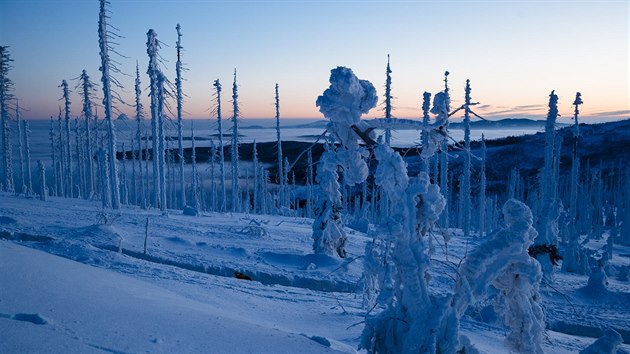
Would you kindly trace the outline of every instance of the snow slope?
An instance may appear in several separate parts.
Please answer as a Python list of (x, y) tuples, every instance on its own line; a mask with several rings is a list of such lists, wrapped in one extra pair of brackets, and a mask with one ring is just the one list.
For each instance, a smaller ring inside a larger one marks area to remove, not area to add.
[[(311, 219), (237, 214), (206, 213), (198, 217), (184, 216), (174, 211), (167, 215), (124, 206), (119, 212), (103, 211), (97, 202), (52, 197), (46, 202), (0, 193), (0, 334), (0, 353), (49, 352), (134, 352), (292, 353), (299, 352), (355, 352), (363, 326), (361, 283), (362, 256), (367, 236), (347, 228), (349, 258), (345, 260), (311, 255)], [(627, 339), (630, 328), (630, 284), (612, 279), (606, 292), (597, 294), (585, 289), (587, 277), (557, 273), (554, 288), (541, 286), (547, 326), (543, 347), (546, 353), (571, 353), (580, 351), (599, 337), (603, 326), (612, 327)], [(474, 307), (462, 320), (462, 331), (482, 353), (509, 353), (504, 341), (507, 331), (493, 316), (489, 300)], [(452, 289), (454, 269), (463, 255), (479, 243), (476, 238), (464, 239), (458, 229), (446, 248), (440, 237), (433, 237), (432, 286), (438, 292)], [(613, 259), (619, 263), (629, 248), (618, 248)], [(235, 279), (235, 270), (251, 277), (253, 281)], [(146, 255), (144, 249), (146, 218), (149, 222)], [(618, 353), (630, 353), (629, 345), (623, 345)]]
[(150, 283), (117, 273), (85, 265), (4, 241), (0, 245), (0, 283), (5, 284), (2, 288), (0, 307), (0, 353), (26, 353), (41, 352), (74, 353), (108, 352), (117, 353), (140, 352), (197, 352), (254, 353), (283, 351), (288, 352), (328, 353), (337, 352), (303, 336), (256, 324), (217, 306), (193, 300)]

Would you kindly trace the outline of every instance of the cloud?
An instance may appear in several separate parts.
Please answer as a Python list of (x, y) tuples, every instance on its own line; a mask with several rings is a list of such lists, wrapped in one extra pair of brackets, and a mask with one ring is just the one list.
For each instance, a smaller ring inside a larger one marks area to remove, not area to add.
[(590, 115), (592, 116), (629, 116), (630, 114), (630, 110), (619, 110), (615, 111), (613, 111), (597, 112)]

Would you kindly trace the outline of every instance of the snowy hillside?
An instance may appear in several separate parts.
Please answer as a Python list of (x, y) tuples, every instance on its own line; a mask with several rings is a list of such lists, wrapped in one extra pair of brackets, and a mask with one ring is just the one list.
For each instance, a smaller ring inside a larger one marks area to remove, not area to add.
[[(0, 282), (5, 285), (0, 292), (0, 331), (5, 334), (0, 341), (0, 352), (10, 353), (25, 352), (205, 352), (236, 353), (355, 352), (363, 325), (363, 317), (368, 310), (362, 307), (361, 280), (363, 250), (367, 238), (362, 234), (348, 229), (348, 258), (344, 260), (311, 254), (311, 220), (299, 218), (209, 213), (193, 218), (172, 210), (168, 215), (127, 206), (119, 211), (102, 210), (97, 202), (57, 198), (45, 202), (1, 193), (0, 201)], [(610, 279), (608, 289), (586, 289), (587, 277), (558, 273), (555, 286), (542, 288), (543, 304), (548, 328), (543, 346), (547, 353), (573, 353), (585, 347), (601, 334), (600, 327), (614, 327), (628, 342), (630, 331), (630, 284)], [(482, 353), (505, 353), (510, 350), (502, 345), (505, 330), (486, 303), (479, 306), (463, 318), (462, 330)], [(479, 242), (476, 238), (465, 239), (458, 233), (448, 244), (448, 259), (439, 240), (434, 255), (433, 284), (445, 289), (452, 287), (453, 265)], [(613, 261), (628, 265), (630, 248), (616, 247)], [(149, 219), (146, 255), (144, 249), (146, 220)], [(236, 271), (254, 280), (236, 279)], [(630, 353), (630, 346), (623, 346), (620, 352)]]

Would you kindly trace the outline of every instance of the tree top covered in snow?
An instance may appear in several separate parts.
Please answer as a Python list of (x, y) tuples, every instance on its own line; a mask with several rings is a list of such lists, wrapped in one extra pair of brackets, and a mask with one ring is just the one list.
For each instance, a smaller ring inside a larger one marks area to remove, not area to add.
[(360, 116), (376, 106), (378, 99), (374, 86), (368, 80), (361, 80), (355, 75), (351, 69), (341, 66), (331, 70), (330, 83), (329, 88), (325, 90), (323, 94), (317, 98), (316, 105), (324, 116), (330, 119), (334, 122), (350, 124), (358, 123)]

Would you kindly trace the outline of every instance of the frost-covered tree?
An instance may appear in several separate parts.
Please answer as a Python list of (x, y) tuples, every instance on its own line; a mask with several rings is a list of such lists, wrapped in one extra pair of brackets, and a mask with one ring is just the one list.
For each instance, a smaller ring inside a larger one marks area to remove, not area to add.
[(581, 94), (577, 91), (574, 103), (574, 115), (572, 164), (570, 185), (569, 220), (569, 232), (566, 249), (563, 256), (562, 271), (571, 272), (579, 274), (588, 274), (589, 270), (588, 256), (585, 251), (584, 247), (579, 242), (579, 228), (577, 225), (578, 196), (579, 180), (579, 168), (580, 160), (578, 155), (579, 123), (579, 107), (582, 103)]
[(479, 200), (479, 236), (484, 237), (486, 230), (486, 189), (487, 185), (486, 174), (486, 146), (485, 137), (482, 133), (481, 146), (481, 166), (480, 177)]
[[(385, 103), (385, 109), (384, 107), (385, 114), (385, 118), (388, 124), (392, 123), (391, 122), (392, 116), (392, 101), (391, 86), (392, 82), (391, 75), (392, 71), (390, 65), (390, 57), (388, 53), (388, 57), (387, 63), (386, 72), (385, 95), (384, 93)], [(388, 126), (385, 130), (385, 143), (390, 146), (391, 143), (391, 128)]]
[(7, 46), (0, 46), (0, 141), (2, 148), (2, 179), (0, 183), (2, 190), (6, 192), (14, 192), (14, 182), (12, 162), (12, 148), (9, 109), (9, 104), (13, 98), (13, 83), (9, 76), (9, 72), (12, 67), (11, 63), (13, 60), (10, 56)]
[(150, 79), (151, 122), (152, 133), (153, 179), (153, 205), (163, 211), (166, 211), (166, 180), (164, 141), (164, 111), (165, 91), (164, 87), (166, 80), (159, 67), (158, 56), (158, 51), (160, 47), (156, 32), (151, 28), (147, 33), (147, 53), (149, 57), (149, 63), (147, 73)]
[(221, 112), (221, 94), (222, 88), (219, 79), (216, 79), (213, 84), (215, 88), (215, 94), (217, 102), (216, 105), (216, 111), (218, 128), (218, 147), (219, 157), (218, 155), (219, 163), (220, 185), (221, 200), (221, 204), (220, 211), (223, 212), (227, 211), (226, 177), (225, 170), (224, 146), (223, 143), (222, 117)]
[[(444, 79), (444, 91), (435, 95), (432, 113), (436, 114), (436, 125), (443, 127), (436, 129), (439, 131), (448, 132), (448, 115), (450, 111), (450, 99), (448, 83), (448, 78), (449, 72), (445, 70)], [(448, 198), (449, 191), (448, 174), (448, 161), (449, 157), (448, 152), (448, 140), (442, 139), (440, 146), (440, 153), (439, 157), (440, 167), (440, 189), (443, 195)], [(449, 226), (449, 209), (447, 206), (441, 214), (441, 218), (440, 221), (443, 228), (447, 229)]]
[(307, 153), (307, 190), (306, 211), (306, 215), (309, 219), (313, 217), (313, 196), (314, 198), (313, 191), (313, 164), (312, 149), (309, 149)]
[(92, 198), (95, 192), (95, 183), (94, 162), (93, 164), (95, 139), (92, 132), (91, 123), (90, 123), (93, 117), (93, 110), (92, 103), (96, 89), (94, 84), (90, 79), (85, 69), (83, 70), (79, 80), (79, 86), (81, 90), (82, 100), (82, 112), (84, 119), (85, 140), (86, 170), (86, 184), (85, 197), (89, 199)]
[(254, 185), (253, 190), (253, 212), (257, 214), (260, 210), (260, 197), (259, 170), (259, 166), (257, 146), (256, 140), (254, 139), (252, 149), (253, 181)]
[(38, 168), (38, 172), (40, 187), (40, 191), (39, 196), (40, 200), (45, 201), (47, 200), (48, 193), (48, 189), (46, 185), (45, 168), (43, 162), (40, 160), (37, 161)]
[(126, 155), (125, 142), (122, 145), (122, 154), (120, 174), (120, 182), (121, 202), (123, 205), (127, 205), (129, 201), (129, 191), (127, 178), (126, 163), (127, 160)]
[(27, 196), (33, 194), (33, 189), (31, 167), (31, 161), (30, 142), (29, 137), (30, 133), (28, 121), (22, 121), (23, 140), (22, 147), (23, 145), (25, 159), (24, 164), (24, 174), (25, 182), (23, 183), (24, 187), (24, 192)]
[(111, 85), (113, 80), (116, 86), (116, 81), (112, 79), (111, 72), (118, 72), (118, 69), (110, 62), (109, 51), (112, 49), (110, 41), (109, 28), (107, 24), (107, 18), (109, 17), (106, 12), (106, 6), (107, 0), (100, 0), (99, 23), (98, 31), (101, 63), (100, 70), (102, 74), (101, 78), (103, 94), (103, 104), (107, 133), (107, 163), (109, 190), (111, 194), (112, 209), (120, 209), (120, 199), (116, 153), (116, 139), (113, 114), (112, 110), (113, 100)]
[[(452, 339), (442, 332), (442, 322), (445, 305), (445, 298), (432, 296), (429, 290), (426, 274), (430, 261), (428, 254), (428, 246), (424, 239), (427, 232), (437, 220), (445, 205), (445, 200), (436, 184), (430, 184), (428, 175), (422, 171), (416, 178), (410, 179), (407, 174), (406, 164), (400, 155), (386, 145), (379, 144), (374, 150), (378, 163), (375, 178), (376, 182), (396, 207), (392, 209), (392, 214), (379, 225), (378, 232), (388, 238), (393, 244), (394, 282), (393, 291), (385, 309), (381, 313), (366, 317), (366, 325), (361, 338), (360, 347), (365, 349), (370, 353), (419, 353), (456, 352), (450, 349)], [(457, 335), (457, 328), (451, 330)]]
[(345, 247), (346, 237), (341, 217), (341, 198), (340, 185), (338, 181), (339, 176), (337, 172), (338, 168), (338, 163), (333, 144), (329, 142), (325, 145), (325, 149), (320, 159), (317, 171), (317, 181), (322, 192), (319, 198), (321, 202), (317, 215), (313, 223), (313, 249), (315, 253), (321, 253), (331, 255), (337, 255), (344, 258), (346, 254)]
[(20, 181), (21, 185), (20, 192), (22, 193), (26, 193), (25, 174), (24, 150), (23, 141), (22, 125), (19, 105), (19, 99), (16, 99), (16, 104), (15, 115), (18, 131), (18, 146), (19, 158), (18, 163), (19, 161)]
[(64, 136), (63, 132), (62, 113), (61, 107), (59, 107), (59, 112), (57, 120), (57, 127), (58, 135), (57, 148), (60, 157), (58, 169), (60, 177), (60, 182), (59, 196), (67, 196), (66, 187), (67, 184), (66, 179), (65, 168), (64, 170), (65, 163)]
[(539, 285), (542, 279), (540, 265), (528, 254), (528, 249), (538, 233), (532, 226), (533, 218), (531, 211), (525, 204), (514, 199), (509, 199), (503, 207), (503, 214), (506, 227), (497, 232), (467, 255), (459, 270), (459, 277), (456, 285), (453, 306), (458, 318), (462, 316), (471, 302), (479, 302), (485, 299), (487, 290), (491, 285), (498, 290), (495, 302), (495, 309), (510, 330), (507, 337), (508, 343), (519, 353), (543, 353), (541, 346), (545, 328), (544, 317), (540, 302)]
[(332, 140), (328, 145), (327, 149), (322, 156), (317, 171), (317, 178), (321, 190), (319, 211), (313, 225), (313, 249), (315, 253), (324, 253), (330, 255), (337, 255), (342, 258), (346, 256), (345, 245), (346, 237), (342, 227), (341, 214), (341, 194), (337, 170), (341, 167), (344, 172), (344, 184), (350, 186), (361, 183), (366, 180), (368, 173), (368, 167), (364, 158), (367, 154), (366, 150), (358, 144), (356, 130), (363, 132), (367, 130), (366, 122), (360, 120), (361, 115), (367, 113), (371, 108), (375, 107), (378, 99), (374, 86), (368, 80), (359, 80), (350, 68), (338, 67), (331, 70), (330, 85), (317, 99), (316, 104), (323, 115), (330, 120), (328, 127), (330, 137), (334, 136), (339, 141), (340, 146), (335, 148)]
[(558, 259), (557, 249), (558, 237), (558, 225), (557, 221), (562, 207), (560, 201), (557, 197), (557, 191), (556, 178), (554, 174), (554, 166), (556, 146), (555, 122), (559, 114), (557, 106), (558, 97), (553, 90), (549, 97), (549, 109), (546, 122), (545, 133), (545, 145), (544, 166), (542, 171), (541, 188), (541, 204), (539, 216), (536, 227), (538, 232), (538, 236), (535, 241), (532, 249), (532, 253), (541, 264), (544, 276), (547, 280), (551, 280), (553, 272), (553, 267)]
[(465, 94), (464, 113), (464, 156), (463, 179), (463, 185), (460, 186), (460, 197), (462, 200), (463, 209), (460, 211), (463, 222), (462, 227), (465, 238), (470, 235), (471, 223), (471, 212), (472, 208), (471, 201), (471, 161), (470, 138), (470, 111), (469, 107), (471, 103), (471, 95), (470, 80), (466, 80)]
[(191, 122), (191, 151), (192, 149), (191, 158), (191, 167), (192, 177), (191, 181), (192, 197), (192, 206), (195, 210), (199, 211), (201, 208), (200, 199), (200, 193), (198, 181), (199, 180), (198, 175), (196, 160), (197, 159), (195, 142), (194, 127), (194, 122)]
[(77, 163), (77, 170), (79, 178), (77, 193), (78, 198), (85, 196), (85, 178), (83, 162), (85, 160), (83, 154), (82, 134), (80, 133), (79, 122), (78, 117), (75, 117), (74, 122), (75, 149), (74, 153)]
[(66, 184), (65, 188), (67, 197), (73, 197), (74, 193), (73, 174), (70, 135), (70, 106), (71, 104), (69, 95), (70, 91), (66, 80), (63, 80), (60, 86), (64, 92), (62, 98), (64, 102), (64, 139), (63, 154), (65, 159), (64, 174), (66, 177)]
[(176, 86), (177, 110), (177, 123), (178, 145), (179, 169), (179, 176), (180, 206), (182, 209), (187, 205), (186, 200), (186, 194), (184, 172), (184, 154), (182, 132), (183, 127), (182, 114), (183, 99), (182, 82), (182, 71), (183, 69), (181, 59), (181, 51), (183, 48), (181, 44), (181, 28), (178, 23), (176, 27), (177, 33), (177, 37), (176, 48), (177, 52), (176, 71), (176, 78), (175, 82)]
[(283, 159), (281, 138), (280, 131), (280, 115), (279, 96), (278, 85), (276, 82), (275, 89), (275, 108), (276, 130), (277, 152), (277, 167), (278, 171), (279, 191), (280, 207), (286, 206), (285, 203), (285, 197), (286, 192), (285, 188), (286, 184), (286, 179), (284, 173)]
[(56, 196), (57, 192), (60, 188), (60, 183), (59, 176), (56, 169), (57, 164), (55, 151), (56, 149), (55, 144), (54, 121), (53, 116), (50, 116), (50, 128), (49, 135), (51, 146), (51, 156), (52, 166), (53, 186), (52, 190), (54, 190), (52, 194)]
[(157, 129), (158, 133), (157, 137), (158, 143), (157, 145), (158, 149), (158, 164), (160, 192), (159, 197), (159, 205), (161, 212), (166, 212), (167, 207), (166, 184), (166, 167), (164, 124), (164, 114), (165, 92), (166, 77), (160, 72), (157, 77), (157, 123), (158, 121)]
[[(421, 132), (421, 142), (423, 150), (429, 148), (429, 133), (428, 129), (429, 125), (429, 117), (431, 93), (427, 92), (424, 92), (423, 95), (422, 112), (423, 110), (423, 129)], [(423, 171), (428, 174), (429, 172), (429, 159), (426, 155), (422, 155), (423, 161)]]
[(210, 166), (210, 199), (211, 197), (210, 204), (210, 209), (213, 211), (217, 211), (217, 192), (216, 187), (215, 168), (215, 164), (217, 157), (217, 150), (215, 145), (212, 139), (210, 141), (210, 154), (209, 158)]
[[(136, 190), (134, 198), (139, 198), (139, 204), (143, 209), (147, 208), (146, 202), (148, 197), (145, 194), (144, 181), (142, 163), (143, 157), (141, 144), (142, 138), (142, 131), (144, 128), (144, 120), (143, 105), (141, 102), (141, 95), (142, 93), (140, 75), (138, 62), (136, 62), (136, 75), (134, 88), (135, 96), (135, 102), (134, 109), (135, 107), (136, 132), (135, 136), (138, 150), (138, 182), (134, 181), (134, 186), (139, 184), (139, 194)], [(147, 173), (146, 177), (147, 181), (149, 177)], [(148, 155), (144, 157), (148, 160)]]
[(579, 126), (579, 105), (583, 104), (581, 97), (581, 93), (577, 91), (573, 106), (574, 104), (574, 119), (573, 136), (572, 149), (573, 147), (572, 156), (571, 180), (570, 191), (570, 201), (569, 206), (570, 214), (570, 218), (573, 224), (577, 221), (577, 211), (578, 207), (577, 205), (578, 195), (579, 173), (579, 168), (580, 160), (578, 154)]
[(232, 204), (232, 210), (236, 212), (240, 211), (239, 184), (239, 142), (238, 129), (240, 117), (240, 112), (238, 102), (238, 88), (236, 78), (236, 68), (234, 71), (234, 78), (232, 92), (232, 105), (233, 109), (232, 120), (232, 124), (231, 155), (231, 170)]

